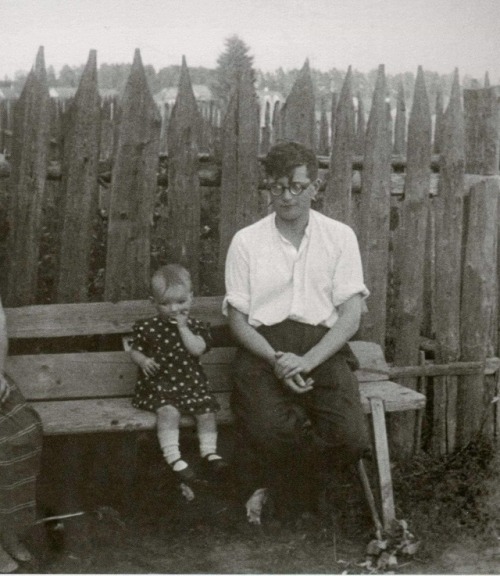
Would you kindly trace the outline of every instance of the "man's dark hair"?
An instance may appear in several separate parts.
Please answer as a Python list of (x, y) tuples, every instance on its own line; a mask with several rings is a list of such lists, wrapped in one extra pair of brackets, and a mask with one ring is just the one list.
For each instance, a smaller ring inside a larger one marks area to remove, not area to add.
[(267, 175), (275, 179), (290, 176), (291, 172), (297, 167), (305, 165), (307, 167), (308, 177), (312, 180), (316, 180), (318, 173), (318, 162), (316, 156), (312, 150), (297, 142), (288, 141), (279, 143), (271, 148), (263, 162), (265, 169)]

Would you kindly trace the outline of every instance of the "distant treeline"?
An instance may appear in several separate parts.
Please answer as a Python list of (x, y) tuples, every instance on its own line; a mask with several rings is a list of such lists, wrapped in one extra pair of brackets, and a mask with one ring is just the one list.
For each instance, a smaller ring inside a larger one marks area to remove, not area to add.
[[(333, 68), (326, 72), (312, 68), (311, 72), (318, 103), (323, 99), (326, 109), (329, 110), (332, 92), (340, 92), (346, 71)], [(281, 67), (271, 73), (255, 69), (256, 90), (267, 88), (272, 91), (276, 91), (287, 97), (300, 69), (285, 70)], [(115, 89), (121, 92), (125, 85), (132, 64), (104, 64), (100, 65), (98, 72), (99, 87), (105, 89)], [(173, 65), (156, 70), (152, 65), (145, 65), (145, 71), (151, 91), (154, 94), (165, 88), (177, 86), (179, 81), (181, 65)], [(440, 89), (446, 100), (450, 92), (453, 70), (448, 75), (429, 71), (424, 72), (429, 99), (432, 111)], [(399, 88), (402, 83), (408, 103), (413, 93), (415, 78), (415, 73), (411, 71), (392, 75), (386, 74), (388, 96), (394, 106)], [(47, 68), (49, 86), (77, 86), (85, 65), (74, 67), (64, 65), (57, 75), (52, 65)], [(369, 105), (374, 89), (377, 69), (364, 73), (353, 69), (353, 93), (361, 97), (365, 104)], [(202, 84), (212, 87), (217, 83), (216, 70), (203, 67), (190, 67), (189, 70), (192, 84)], [(28, 74), (23, 71), (18, 71), (13, 79), (14, 85), (21, 88)], [(468, 88), (480, 85), (476, 79), (466, 75), (462, 79), (462, 87)]]

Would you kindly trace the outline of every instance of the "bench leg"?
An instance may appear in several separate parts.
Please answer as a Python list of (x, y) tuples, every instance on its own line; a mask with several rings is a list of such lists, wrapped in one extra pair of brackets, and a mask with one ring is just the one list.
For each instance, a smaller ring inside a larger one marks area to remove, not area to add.
[(381, 504), (382, 508), (382, 517), (384, 528), (388, 529), (393, 519), (395, 519), (395, 512), (391, 472), (385, 415), (385, 411), (383, 401), (379, 398), (374, 397), (369, 399), (371, 407), (372, 418), (375, 447), (375, 453), (379, 480)]
[(371, 514), (377, 533), (381, 533), (383, 529), (383, 526), (378, 513), (374, 497), (372, 492), (367, 474), (365, 468), (364, 463), (361, 458), (356, 465), (359, 478), (361, 482), (365, 497), (369, 507)]

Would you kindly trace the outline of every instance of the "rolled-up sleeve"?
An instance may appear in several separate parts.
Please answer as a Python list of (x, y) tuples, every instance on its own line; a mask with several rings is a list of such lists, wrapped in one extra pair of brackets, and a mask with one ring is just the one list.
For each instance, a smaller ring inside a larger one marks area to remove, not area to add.
[(362, 266), (358, 242), (355, 234), (353, 230), (349, 228), (346, 231), (340, 257), (336, 267), (333, 282), (333, 291), (332, 298), (334, 306), (337, 307), (356, 294), (360, 294), (366, 299), (369, 295), (369, 291), (364, 283)]
[(237, 233), (233, 238), (228, 251), (225, 268), (225, 281), (226, 293), (223, 302), (222, 310), (223, 314), (227, 316), (229, 304), (244, 314), (249, 314), (250, 310), (250, 287), (249, 264), (249, 255), (242, 241), (241, 235)]

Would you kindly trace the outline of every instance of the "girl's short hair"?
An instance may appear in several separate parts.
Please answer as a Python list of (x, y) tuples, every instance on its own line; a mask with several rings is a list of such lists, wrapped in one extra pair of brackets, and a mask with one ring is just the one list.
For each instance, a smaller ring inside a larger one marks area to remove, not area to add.
[(190, 272), (180, 264), (169, 264), (161, 267), (153, 274), (151, 281), (151, 286), (152, 290), (159, 290), (162, 292), (173, 286), (185, 285), (190, 291), (192, 286)]
[(289, 141), (284, 141), (277, 144), (271, 148), (263, 162), (265, 169), (267, 175), (277, 179), (284, 177), (289, 176), (295, 168), (305, 165), (307, 169), (308, 177), (312, 180), (316, 180), (318, 173), (318, 162), (316, 156), (312, 150), (297, 142)]

